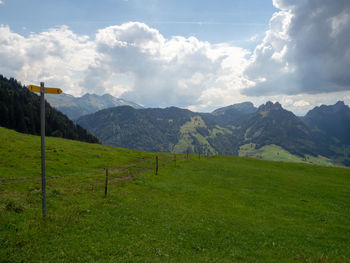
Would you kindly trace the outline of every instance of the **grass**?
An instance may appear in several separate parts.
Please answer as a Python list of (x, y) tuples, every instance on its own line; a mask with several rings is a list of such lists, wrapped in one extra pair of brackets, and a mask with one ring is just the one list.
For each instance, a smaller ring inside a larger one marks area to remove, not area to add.
[[(180, 130), (181, 135), (178, 143), (174, 146), (173, 151), (175, 153), (186, 153), (188, 149), (189, 145), (191, 145), (191, 151), (194, 152), (194, 148), (192, 145), (193, 140), (191, 136), (195, 137), (198, 141), (203, 149), (209, 154), (215, 154), (217, 153), (215, 149), (210, 145), (206, 138), (199, 133), (198, 133), (196, 129), (197, 127), (201, 128), (205, 128), (207, 127), (205, 123), (201, 117), (199, 116), (194, 116), (196, 117), (191, 117), (191, 120), (183, 125)], [(215, 130), (219, 131), (217, 128)]]
[[(40, 180), (40, 138), (21, 134), (0, 127), (1, 148), (0, 179), (0, 262), (202, 262), (350, 262), (350, 170), (345, 168), (334, 168), (295, 163), (286, 163), (234, 157), (200, 157), (191, 154), (188, 161), (184, 155), (177, 155), (177, 166), (175, 167), (172, 154), (159, 154), (160, 162), (159, 176), (155, 176), (153, 170), (154, 154), (52, 138), (47, 138), (47, 161), (48, 217), (46, 221), (41, 219)], [(104, 199), (104, 169), (107, 164), (110, 168), (110, 180), (108, 196)], [(119, 177), (127, 177), (131, 180), (115, 180)]]
[(299, 157), (301, 156), (294, 155), (285, 150), (281, 147), (276, 145), (267, 145), (257, 149), (255, 144), (245, 144), (240, 147), (239, 152), (239, 156), (244, 157), (249, 157), (276, 161), (289, 162), (308, 163), (317, 165), (328, 166), (334, 166), (334, 163), (329, 159), (322, 156), (317, 156), (306, 155), (305, 158)]

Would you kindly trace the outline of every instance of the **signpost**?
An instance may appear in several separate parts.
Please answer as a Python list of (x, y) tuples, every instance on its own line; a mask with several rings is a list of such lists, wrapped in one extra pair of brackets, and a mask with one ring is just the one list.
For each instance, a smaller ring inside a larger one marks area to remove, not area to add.
[(46, 93), (53, 94), (61, 94), (62, 90), (61, 89), (53, 88), (45, 88), (43, 82), (41, 82), (40, 85), (41, 86), (29, 85), (28, 88), (31, 92), (39, 92), (40, 94), (40, 104), (41, 109), (40, 113), (41, 125), (41, 168), (42, 190), (42, 213), (44, 220), (46, 217), (46, 179), (45, 172), (46, 174), (45, 163), (45, 98), (44, 94)]
[[(54, 94), (61, 94), (62, 92), (62, 90), (58, 88), (43, 88), (45, 89), (45, 93)], [(37, 92), (40, 93), (41, 91), (41, 87), (33, 85), (29, 85), (28, 88), (29, 90), (33, 92)]]

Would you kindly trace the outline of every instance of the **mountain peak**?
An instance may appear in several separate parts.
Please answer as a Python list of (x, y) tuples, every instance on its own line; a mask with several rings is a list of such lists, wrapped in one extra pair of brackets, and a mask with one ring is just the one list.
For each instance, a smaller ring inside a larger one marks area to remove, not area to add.
[(104, 94), (100, 97), (107, 98), (116, 98), (111, 95), (107, 93)]
[(344, 101), (338, 101), (334, 106), (335, 110), (347, 109), (348, 107), (349, 106), (345, 105)]
[[(87, 93), (82, 96), (80, 98), (88, 98), (94, 95), (94, 94)], [(79, 97), (77, 98), (79, 99)]]
[(212, 114), (217, 115), (222, 115), (226, 113), (226, 112), (235, 111), (245, 114), (249, 114), (254, 112), (257, 110), (252, 102), (241, 102), (243, 103), (239, 103), (217, 109), (212, 112)]
[(308, 112), (305, 116), (305, 117), (310, 116), (314, 114), (325, 113), (335, 113), (343, 111), (349, 111), (350, 109), (344, 102), (345, 101), (339, 101), (333, 105), (322, 105), (314, 108)]
[(267, 102), (265, 103), (267, 104), (262, 104), (259, 108), (258, 110), (261, 111), (266, 111), (277, 110), (281, 110), (283, 109), (281, 104), (278, 102), (272, 103), (274, 102), (269, 101)]

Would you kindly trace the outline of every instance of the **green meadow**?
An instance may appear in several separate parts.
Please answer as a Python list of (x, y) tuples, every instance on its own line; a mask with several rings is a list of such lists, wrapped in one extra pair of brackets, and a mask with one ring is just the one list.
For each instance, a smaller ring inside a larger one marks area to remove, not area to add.
[[(0, 127), (0, 262), (322, 262), (350, 262), (350, 169), (344, 168), (261, 160), (252, 158), (216, 156), (181, 155), (176, 155), (176, 166), (173, 153), (150, 153), (54, 138), (46, 137), (47, 177), (47, 218), (43, 221), (41, 213), (40, 148), (40, 137), (22, 134)], [(107, 165), (109, 172), (108, 195), (104, 197), (105, 169)], [(155, 155), (159, 155), (159, 173), (154, 175)]]
[(301, 157), (296, 155), (294, 155), (285, 150), (281, 147), (276, 145), (266, 145), (256, 150), (256, 145), (251, 143), (252, 144), (246, 144), (241, 146), (239, 150), (239, 156), (244, 157), (249, 157), (262, 159), (267, 160), (279, 161), (288, 162), (293, 162), (306, 163), (325, 166), (336, 166), (333, 161), (325, 157), (321, 156), (317, 156), (305, 155), (305, 157)]

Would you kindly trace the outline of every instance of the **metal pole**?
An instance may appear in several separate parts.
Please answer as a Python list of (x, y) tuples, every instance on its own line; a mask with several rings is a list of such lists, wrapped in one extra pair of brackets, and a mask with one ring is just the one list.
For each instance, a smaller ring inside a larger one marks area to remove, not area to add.
[(40, 94), (41, 94), (40, 98), (41, 112), (40, 116), (41, 118), (41, 169), (42, 189), (42, 213), (44, 220), (46, 217), (46, 180), (45, 175), (46, 171), (45, 166), (45, 99), (44, 95), (45, 93), (44, 82), (40, 83), (41, 90)]

